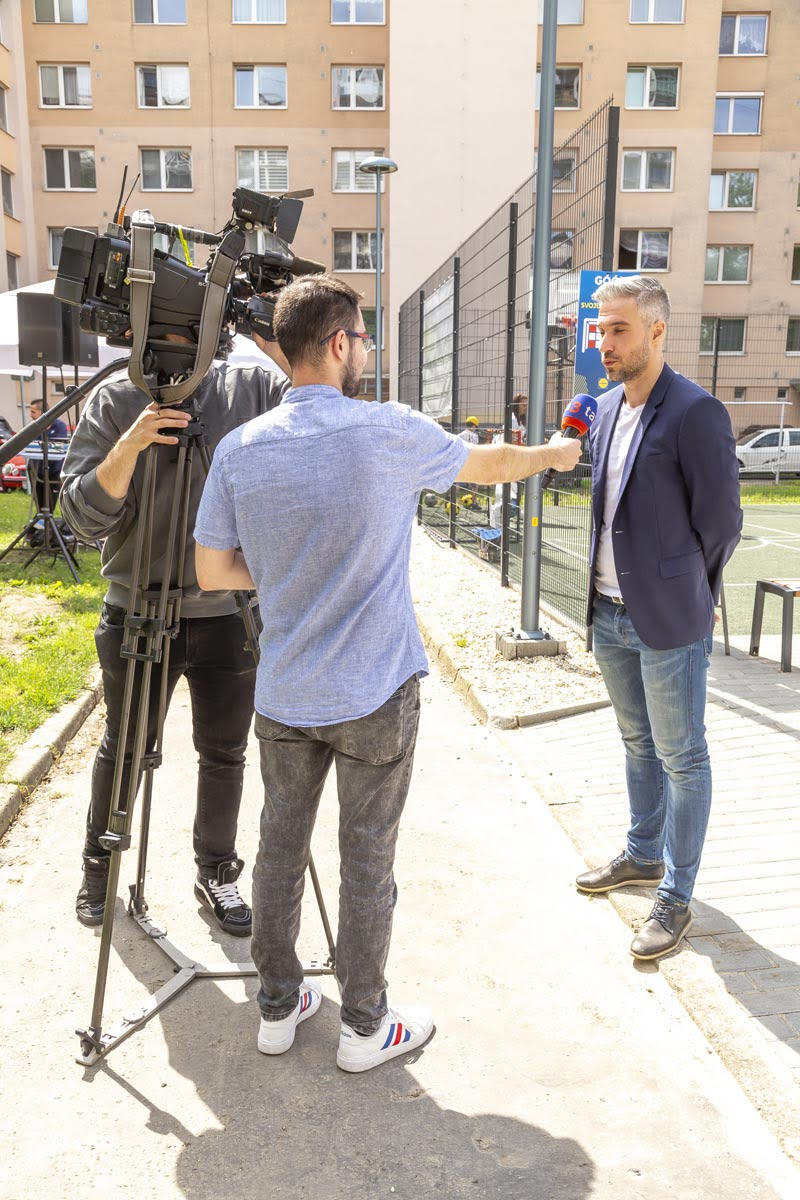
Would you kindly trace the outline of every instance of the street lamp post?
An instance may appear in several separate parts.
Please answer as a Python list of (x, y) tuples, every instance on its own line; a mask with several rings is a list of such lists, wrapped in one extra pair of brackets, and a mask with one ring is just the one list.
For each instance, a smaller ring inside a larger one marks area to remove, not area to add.
[(382, 323), (381, 284), (382, 258), (381, 199), (381, 185), (383, 175), (395, 172), (398, 168), (397, 163), (390, 158), (382, 156), (373, 156), (363, 160), (357, 168), (364, 173), (374, 175), (376, 187), (376, 277), (375, 291), (376, 295), (375, 363), (376, 369), (376, 400), (380, 403), (382, 399)]

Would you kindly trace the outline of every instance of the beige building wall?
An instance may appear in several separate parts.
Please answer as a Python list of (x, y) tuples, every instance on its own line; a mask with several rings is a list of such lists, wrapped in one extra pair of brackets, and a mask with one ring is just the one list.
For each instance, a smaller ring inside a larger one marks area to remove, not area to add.
[[(556, 145), (566, 141), (572, 131), (612, 94), (621, 111), (619, 174), (617, 180), (615, 246), (621, 229), (671, 229), (669, 269), (662, 275), (676, 311), (716, 314), (782, 310), (800, 316), (800, 286), (790, 279), (794, 246), (800, 244), (798, 109), (800, 105), (800, 5), (794, 0), (752, 5), (743, 0), (685, 0), (683, 22), (676, 24), (631, 24), (629, 0), (583, 0), (583, 23), (558, 26), (557, 63), (581, 68), (580, 106), (555, 113)], [(534, 75), (540, 43), (533, 25), (536, 3), (507, 0), (502, 9), (450, 0), (431, 9), (417, 0), (408, 0), (392, 21), (391, 62), (393, 96), (390, 143), (401, 168), (392, 185), (393, 329), (401, 303), (532, 170)], [(680, 66), (678, 108), (639, 110), (625, 108), (628, 65)], [(672, 148), (675, 152), (672, 192), (621, 192), (622, 153), (625, 149)], [(767, 55), (751, 57), (718, 55), (721, 14), (769, 13)], [(763, 93), (761, 133), (753, 136), (713, 134), (717, 93)], [(709, 212), (709, 183), (711, 170), (757, 170), (755, 211)], [(748, 283), (704, 283), (706, 244), (752, 245)], [(435, 119), (420, 137), (420, 104), (435, 110)], [(422, 26), (431, 36), (418, 37)]]
[[(381, 25), (331, 24), (331, 0), (286, 0), (286, 24), (233, 24), (231, 0), (188, 0), (186, 25), (134, 25), (132, 0), (89, 0), (88, 25), (35, 23), (33, 0), (28, 0), (24, 16), (39, 278), (55, 275), (49, 264), (48, 228), (75, 225), (104, 226), (113, 215), (126, 164), (129, 188), (138, 172), (141, 148), (178, 148), (192, 150), (192, 191), (145, 191), (136, 186), (127, 209), (150, 208), (155, 219), (218, 231), (230, 215), (231, 195), (237, 183), (237, 149), (270, 147), (288, 149), (289, 189), (314, 188), (314, 196), (307, 200), (293, 249), (301, 256), (332, 265), (333, 230), (374, 230), (375, 195), (333, 192), (333, 149), (384, 150), (388, 141), (388, 21)], [(234, 65), (285, 64), (287, 68), (287, 108), (237, 109), (234, 103)], [(185, 64), (190, 70), (191, 105), (187, 108), (139, 108), (135, 67), (153, 64)], [(331, 67), (335, 66), (384, 66), (384, 108), (337, 111), (332, 108)], [(92, 108), (43, 108), (39, 88), (39, 66), (53, 63), (90, 65), (92, 86)], [(46, 191), (44, 184), (44, 148), (95, 147), (97, 187), (92, 191)], [(374, 273), (357, 271), (344, 275), (374, 305)], [(389, 261), (387, 237), (383, 283), (388, 286)], [(384, 207), (383, 229), (389, 234), (388, 210)]]

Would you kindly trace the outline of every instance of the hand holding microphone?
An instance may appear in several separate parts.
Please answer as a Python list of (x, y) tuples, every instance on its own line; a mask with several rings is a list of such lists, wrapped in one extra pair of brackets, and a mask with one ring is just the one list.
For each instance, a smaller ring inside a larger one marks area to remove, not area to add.
[(597, 400), (588, 394), (580, 394), (572, 399), (564, 410), (561, 423), (561, 432), (553, 435), (549, 444), (553, 451), (555, 459), (554, 464), (543, 474), (542, 485), (543, 489), (551, 485), (557, 471), (567, 471), (576, 467), (581, 455), (581, 446), (575, 442), (587, 433), (593, 422), (597, 411)]

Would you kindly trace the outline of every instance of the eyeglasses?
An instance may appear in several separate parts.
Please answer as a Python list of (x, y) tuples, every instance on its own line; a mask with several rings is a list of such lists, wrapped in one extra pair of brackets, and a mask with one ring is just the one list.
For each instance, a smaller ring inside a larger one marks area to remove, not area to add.
[(374, 349), (375, 345), (373, 337), (367, 332), (361, 332), (344, 329), (340, 330), (336, 329), (318, 343), (321, 345), (328, 341), (339, 332), (344, 332), (349, 338), (357, 338), (361, 340), (364, 346), (365, 351), (368, 355)]

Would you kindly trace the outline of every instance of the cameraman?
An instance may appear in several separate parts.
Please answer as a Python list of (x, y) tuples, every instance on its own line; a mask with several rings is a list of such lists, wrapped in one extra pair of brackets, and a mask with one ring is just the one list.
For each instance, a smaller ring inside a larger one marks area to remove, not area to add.
[[(176, 474), (174, 434), (185, 428), (191, 416), (184, 410), (158, 407), (124, 375), (103, 384), (89, 398), (71, 442), (63, 470), (61, 508), (74, 532), (90, 541), (105, 538), (101, 568), (108, 586), (95, 638), (103, 678), (107, 725), (95, 758), (83, 856), (83, 877), (76, 901), (77, 920), (86, 925), (102, 924), (110, 854), (98, 841), (108, 826), (127, 663), (121, 653), (144, 471), (143, 450), (158, 445), (152, 537), (151, 587), (160, 583)], [(201, 592), (196, 581), (192, 532), (205, 476), (199, 454), (193, 458), (184, 577), (183, 592), (179, 630), (170, 648), (167, 701), (182, 674), (186, 676), (191, 698), (194, 745), (200, 760), (193, 842), (198, 872), (194, 891), (223, 930), (238, 936), (250, 935), (252, 918), (235, 882), (244, 866), (234, 847), (247, 741), (253, 710), (255, 663), (245, 645), (244, 628), (231, 591)], [(191, 397), (195, 413), (203, 425), (210, 453), (233, 428), (276, 406), (289, 386), (288, 379), (259, 366), (232, 366), (216, 363)], [(155, 745), (161, 664), (152, 664), (146, 751)], [(253, 339), (288, 375), (289, 367), (277, 344)], [(133, 737), (131, 721), (120, 796), (127, 795)], [(130, 710), (136, 714), (139, 672)], [(166, 335), (171, 341), (188, 341), (176, 335)]]
[[(549, 446), (469, 446), (425, 416), (397, 403), (375, 404), (356, 398), (372, 341), (365, 327), (357, 293), (334, 276), (316, 275), (297, 280), (282, 291), (275, 310), (275, 332), (292, 366), (293, 385), (280, 407), (228, 436), (215, 456), (195, 527), (198, 575), (202, 588), (252, 588), (255, 582), (265, 617), (257, 684), (255, 732), (260, 740), (265, 799), (253, 884), (256, 921), (252, 949), (261, 980), (259, 1049), (266, 1054), (283, 1054), (293, 1043), (296, 1025), (318, 1011), (322, 993), (314, 980), (304, 980), (295, 949), (311, 835), (326, 775), (335, 761), (340, 810), (341, 888), (335, 965), (343, 999), (337, 1065), (358, 1073), (416, 1048), (429, 1038), (434, 1020), (427, 1009), (388, 1007), (384, 974), (396, 895), (393, 865), (398, 828), (409, 785), (419, 713), (419, 679), (428, 669), (410, 598), (408, 567), (411, 532), (422, 488), (443, 492), (456, 481), (514, 481), (550, 467), (571, 470), (580, 456), (580, 443), (556, 435)], [(269, 512), (280, 512), (281, 522), (263, 519)]]

